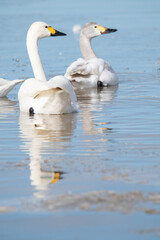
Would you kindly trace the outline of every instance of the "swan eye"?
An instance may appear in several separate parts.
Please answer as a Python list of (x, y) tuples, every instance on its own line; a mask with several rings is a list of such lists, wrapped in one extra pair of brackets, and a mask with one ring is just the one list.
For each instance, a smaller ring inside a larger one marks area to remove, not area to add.
[(48, 26), (45, 26), (45, 28), (48, 28)]
[(97, 28), (97, 26), (94, 26), (94, 28)]

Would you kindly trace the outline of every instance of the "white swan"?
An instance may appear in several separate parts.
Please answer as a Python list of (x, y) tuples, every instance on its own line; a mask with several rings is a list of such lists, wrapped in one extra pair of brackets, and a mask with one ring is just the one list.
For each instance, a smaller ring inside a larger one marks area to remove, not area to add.
[(0, 97), (4, 97), (18, 84), (24, 81), (25, 80), (19, 80), (19, 79), (11, 81), (4, 79), (0, 78)]
[(80, 46), (81, 52), (84, 58), (80, 58), (76, 61), (71, 64), (68, 68), (65, 75), (73, 84), (73, 86), (83, 88), (90, 88), (100, 86), (105, 86), (114, 85), (118, 84), (118, 80), (117, 76), (110, 65), (102, 59), (98, 58), (97, 57), (94, 52), (92, 48), (90, 43), (91, 39), (97, 36), (117, 31), (118, 30), (114, 29), (106, 28), (96, 23), (92, 22), (86, 24), (85, 25), (82, 29), (80, 35)]
[(51, 36), (60, 36), (67, 35), (54, 29), (46, 23), (42, 22), (36, 22), (31, 25), (28, 31), (27, 36), (27, 48), (35, 78), (28, 79), (22, 84), (18, 94), (20, 109), (23, 112), (35, 113), (44, 114), (61, 114), (74, 112), (78, 111), (78, 106), (77, 99), (70, 81), (63, 76), (57, 76), (47, 81), (42, 65), (39, 54), (38, 49), (38, 41), (39, 39)]

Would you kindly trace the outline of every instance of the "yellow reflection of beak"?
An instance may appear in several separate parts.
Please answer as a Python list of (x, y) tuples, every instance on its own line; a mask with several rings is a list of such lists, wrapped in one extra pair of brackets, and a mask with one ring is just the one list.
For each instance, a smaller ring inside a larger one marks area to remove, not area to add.
[(56, 172), (54, 176), (54, 178), (51, 183), (53, 184), (57, 182), (60, 178), (60, 173), (58, 172)]

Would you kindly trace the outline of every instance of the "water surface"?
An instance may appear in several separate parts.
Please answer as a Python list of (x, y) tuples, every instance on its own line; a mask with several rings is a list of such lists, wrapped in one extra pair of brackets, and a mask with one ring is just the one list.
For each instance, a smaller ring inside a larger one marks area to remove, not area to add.
[(40, 52), (47, 77), (49, 78), (58, 74), (64, 74), (68, 65), (80, 56), (78, 37), (73, 35), (72, 30), (73, 25), (78, 23), (82, 25), (86, 22), (93, 21), (120, 30), (114, 34), (93, 39), (93, 45), (97, 55), (109, 61), (119, 76), (119, 86), (101, 89), (83, 90), (76, 92), (80, 108), (79, 113), (59, 116), (28, 115), (19, 112), (17, 94), (19, 85), (6, 98), (0, 99), (0, 192), (0, 238), (4, 240), (13, 239), (19, 240), (38, 239), (98, 239), (133, 239), (160, 239), (160, 191), (159, 173), (160, 169), (160, 131), (159, 127), (160, 121), (159, 107), (160, 103), (159, 46), (160, 35), (159, 23), (160, 5), (159, 1), (111, 1), (101, 1), (98, 9), (97, 2), (85, 1), (78, 2), (68, 1), (52, 2), (54, 1), (25, 1), (21, 2), (17, 0), (13, 3), (9, 1), (1, 3), (0, 15), (2, 29), (0, 35), (1, 39), (0, 50), (0, 77), (11, 79), (32, 77), (33, 73), (28, 58), (25, 43), (26, 32), (30, 24), (36, 20), (43, 20), (59, 30), (68, 33), (67, 37), (42, 39), (39, 44)]

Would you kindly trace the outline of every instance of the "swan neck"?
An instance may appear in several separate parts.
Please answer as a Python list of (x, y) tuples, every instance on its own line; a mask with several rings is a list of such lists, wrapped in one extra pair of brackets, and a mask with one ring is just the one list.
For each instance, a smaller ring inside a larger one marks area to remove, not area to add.
[(81, 52), (85, 60), (89, 60), (93, 58), (97, 58), (97, 57), (94, 52), (91, 46), (91, 39), (89, 39), (82, 33), (81, 32), (80, 39), (80, 46)]
[(41, 61), (39, 54), (38, 47), (38, 39), (33, 37), (33, 36), (31, 37), (29, 33), (27, 36), (27, 40), (26, 45), (27, 43), (27, 49), (28, 53), (32, 68), (34, 75), (35, 78), (43, 81), (47, 81), (46, 77)]

